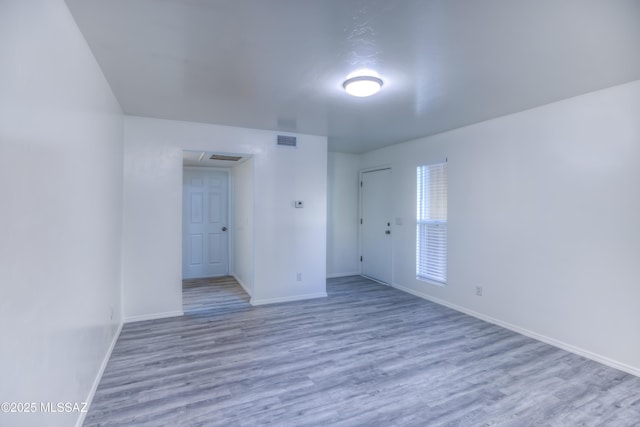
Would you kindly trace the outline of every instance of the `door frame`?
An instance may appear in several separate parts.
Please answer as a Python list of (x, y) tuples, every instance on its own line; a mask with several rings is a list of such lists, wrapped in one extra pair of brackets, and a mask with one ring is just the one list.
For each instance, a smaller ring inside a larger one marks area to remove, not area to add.
[[(358, 221), (360, 222), (363, 216), (363, 199), (362, 195), (363, 189), (362, 185), (364, 173), (379, 171), (388, 169), (392, 172), (392, 165), (388, 163), (366, 168), (359, 170), (358, 179)], [(358, 257), (362, 257), (362, 224), (358, 223)], [(393, 254), (394, 253), (393, 238), (394, 233), (392, 233), (391, 244), (391, 259), (389, 260), (391, 269), (391, 282), (393, 282), (393, 275), (394, 271)], [(362, 276), (381, 284), (389, 286), (393, 286), (393, 283), (388, 283), (388, 284), (362, 274), (362, 261), (359, 261), (359, 274)]]
[[(181, 204), (182, 202), (181, 211), (181, 260), (184, 255), (182, 252), (184, 245), (184, 174), (186, 170), (197, 171), (213, 171), (226, 173), (227, 179), (227, 229), (227, 261), (226, 276), (231, 275), (231, 267), (233, 264), (233, 256), (231, 243), (234, 237), (232, 233), (234, 228), (232, 223), (233, 219), (231, 201), (232, 199), (231, 168), (214, 167), (204, 166), (182, 166)], [(215, 276), (218, 277), (225, 277), (223, 276)]]

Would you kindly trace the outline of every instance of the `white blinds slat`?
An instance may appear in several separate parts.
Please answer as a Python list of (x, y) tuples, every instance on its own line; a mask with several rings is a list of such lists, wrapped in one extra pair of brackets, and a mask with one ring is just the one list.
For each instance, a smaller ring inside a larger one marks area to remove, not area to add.
[(417, 168), (417, 242), (416, 249), (417, 253), (416, 272), (417, 277), (446, 284), (447, 250), (447, 163), (433, 165), (421, 166)]

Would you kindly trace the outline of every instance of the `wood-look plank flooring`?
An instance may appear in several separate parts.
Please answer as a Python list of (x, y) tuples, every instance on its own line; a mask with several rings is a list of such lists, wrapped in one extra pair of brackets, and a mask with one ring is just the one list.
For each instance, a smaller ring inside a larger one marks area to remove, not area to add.
[[(215, 283), (185, 283), (185, 316), (125, 325), (99, 386), (84, 425), (189, 426), (538, 426), (640, 426), (640, 379), (510, 331), (363, 278), (355, 276), (327, 281), (328, 298), (252, 307), (242, 289), (228, 277)], [(215, 303), (207, 307), (205, 300)]]
[(249, 302), (250, 298), (233, 277), (225, 277), (183, 280), (183, 308), (185, 315), (200, 313), (214, 310), (218, 312), (223, 311), (228, 311), (234, 309), (245, 309), (250, 307)]

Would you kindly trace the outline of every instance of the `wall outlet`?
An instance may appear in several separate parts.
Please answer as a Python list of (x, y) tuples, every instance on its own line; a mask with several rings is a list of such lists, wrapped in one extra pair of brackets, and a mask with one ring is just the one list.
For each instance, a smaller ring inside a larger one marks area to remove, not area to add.
[(302, 273), (297, 273), (297, 281), (300, 281), (298, 282), (302, 281)]
[(295, 208), (303, 208), (304, 206), (304, 202), (302, 201), (294, 201), (294, 204)]
[(475, 294), (478, 296), (482, 296), (483, 294), (483, 287), (481, 286), (476, 286), (475, 289)]

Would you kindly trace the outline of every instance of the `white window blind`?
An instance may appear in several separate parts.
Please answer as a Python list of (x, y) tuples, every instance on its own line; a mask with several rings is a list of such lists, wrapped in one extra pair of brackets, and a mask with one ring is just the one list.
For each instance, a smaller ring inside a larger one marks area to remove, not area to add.
[(417, 245), (416, 272), (417, 278), (445, 284), (447, 279), (447, 188), (448, 184), (447, 173), (447, 163), (419, 166), (417, 170)]

